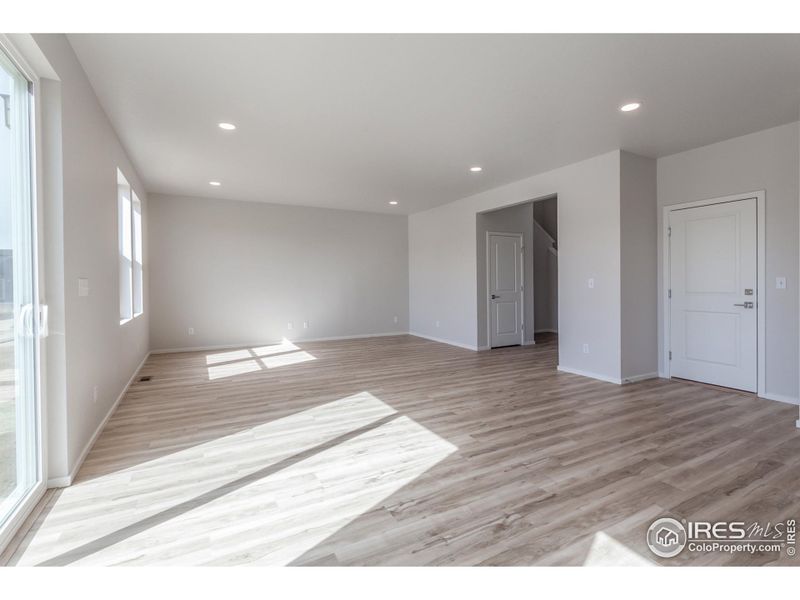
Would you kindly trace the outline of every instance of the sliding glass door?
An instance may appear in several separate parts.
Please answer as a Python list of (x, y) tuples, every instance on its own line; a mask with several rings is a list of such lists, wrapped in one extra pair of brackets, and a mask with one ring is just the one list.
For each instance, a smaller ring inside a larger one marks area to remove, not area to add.
[(39, 307), (36, 300), (34, 205), (31, 160), (31, 84), (0, 48), (0, 544), (9, 527), (12, 519), (41, 482), (41, 453), (39, 435), (39, 415), (37, 395), (38, 370)]

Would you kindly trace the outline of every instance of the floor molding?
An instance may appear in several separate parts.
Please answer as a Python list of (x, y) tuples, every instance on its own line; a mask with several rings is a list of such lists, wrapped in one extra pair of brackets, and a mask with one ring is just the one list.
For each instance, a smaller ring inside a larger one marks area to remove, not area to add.
[(622, 384), (634, 383), (646, 380), (659, 378), (659, 374), (656, 372), (641, 374), (622, 378)]
[(463, 348), (468, 350), (477, 351), (480, 349), (484, 349), (483, 347), (479, 348), (478, 346), (465, 344), (442, 338), (438, 338), (433, 336), (426, 335), (421, 333), (411, 331), (407, 334), (417, 337), (440, 343), (458, 347)]
[[(263, 342), (214, 345), (195, 346), (154, 349), (149, 352), (152, 354), (160, 354), (190, 352), (197, 352), (221, 350), (236, 349), (251, 346), (265, 346), (279, 344), (283, 342), (283, 340)], [(409, 335), (415, 335), (405, 331), (379, 333), (313, 338), (308, 338), (288, 340), (293, 343), (302, 343), (326, 341), (337, 341), (355, 339), (363, 339), (381, 337), (387, 337)]]
[(612, 377), (605, 375), (572, 368), (558, 365), (556, 370), (563, 372), (581, 376), (590, 378), (615, 384), (620, 385), (623, 383), (621, 379)]
[(551, 333), (556, 334), (559, 332), (555, 329), (550, 329), (546, 328), (544, 329), (536, 329), (535, 328), (534, 333)]
[(759, 394), (759, 397), (769, 400), (782, 402), (794, 405), (800, 405), (800, 401), (798, 398), (782, 395), (769, 393)]
[(74, 480), (84, 461), (105, 427), (110, 418), (114, 413), (130, 387), (135, 380), (151, 353), (147, 352), (105, 416), (85, 446), (75, 464), (67, 476), (51, 478), (47, 479), (47, 488), (61, 488), (70, 486)]

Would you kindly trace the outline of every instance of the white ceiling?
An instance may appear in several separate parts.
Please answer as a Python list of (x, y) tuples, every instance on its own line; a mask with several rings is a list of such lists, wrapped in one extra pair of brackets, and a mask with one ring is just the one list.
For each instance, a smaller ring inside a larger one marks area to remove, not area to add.
[[(799, 119), (800, 100), (800, 35), (345, 35), (83, 34), (68, 36), (101, 101), (150, 192), (401, 213), (416, 212), (559, 166), (619, 148), (655, 158)], [(617, 106), (628, 99), (643, 99), (644, 107), (635, 113), (620, 114)], [(226, 133), (216, 126), (221, 120), (236, 123), (238, 130)], [(485, 167), (481, 175), (468, 172), (471, 164)], [(221, 180), (222, 187), (210, 188), (208, 180)]]

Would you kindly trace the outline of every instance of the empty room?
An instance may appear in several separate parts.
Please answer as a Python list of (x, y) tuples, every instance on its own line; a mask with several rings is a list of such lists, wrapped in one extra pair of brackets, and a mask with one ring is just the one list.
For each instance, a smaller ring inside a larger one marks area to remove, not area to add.
[(800, 244), (800, 34), (493, 34), (98, 33), (11, 33), (0, 36), (0, 564), (6, 566), (462, 566), (797, 566), (795, 521), (800, 514)]

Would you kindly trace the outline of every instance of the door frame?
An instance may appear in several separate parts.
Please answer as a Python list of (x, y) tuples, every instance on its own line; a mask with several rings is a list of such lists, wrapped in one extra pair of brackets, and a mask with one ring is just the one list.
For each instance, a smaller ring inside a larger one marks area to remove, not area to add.
[(757, 396), (766, 397), (766, 295), (767, 291), (766, 278), (766, 194), (764, 190), (664, 206), (662, 216), (662, 293), (663, 321), (662, 352), (663, 376), (671, 380), (671, 362), (668, 355), (671, 344), (671, 304), (669, 296), (671, 265), (669, 227), (670, 213), (675, 211), (753, 199), (757, 201), (757, 249), (757, 286), (755, 300), (757, 331)]
[(524, 233), (520, 232), (508, 232), (486, 231), (486, 285), (485, 289), (486, 303), (487, 337), (487, 345), (489, 350), (493, 349), (491, 333), (491, 314), (490, 283), (491, 279), (490, 266), (490, 258), (491, 252), (489, 240), (492, 235), (520, 238), (520, 283), (522, 292), (520, 306), (520, 346), (525, 346), (525, 283), (524, 244)]

